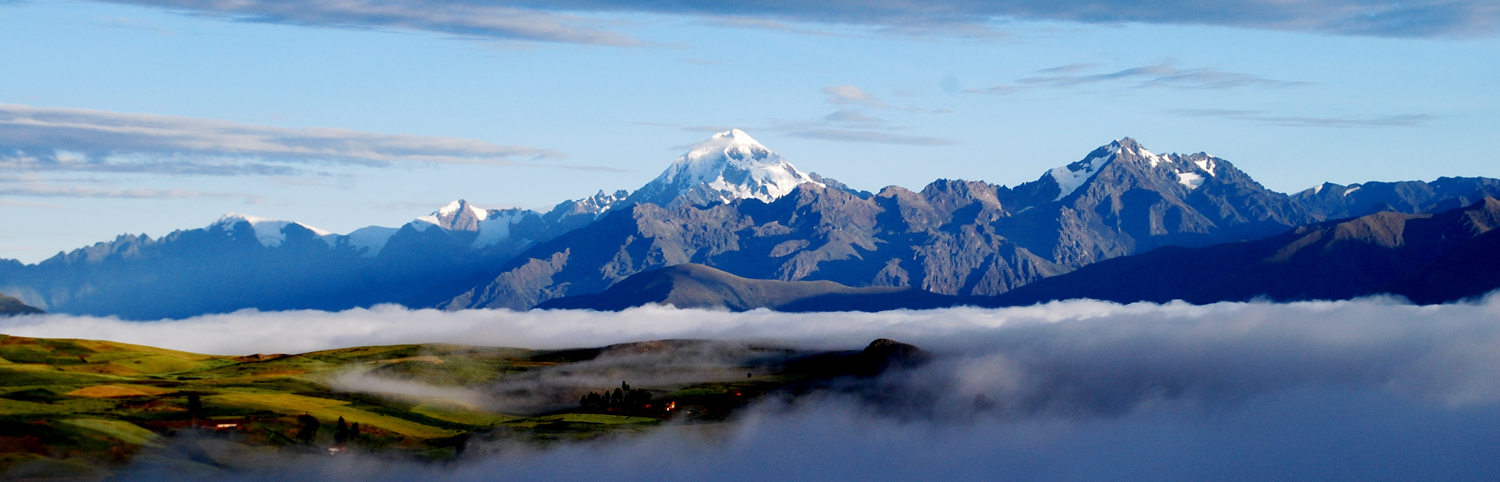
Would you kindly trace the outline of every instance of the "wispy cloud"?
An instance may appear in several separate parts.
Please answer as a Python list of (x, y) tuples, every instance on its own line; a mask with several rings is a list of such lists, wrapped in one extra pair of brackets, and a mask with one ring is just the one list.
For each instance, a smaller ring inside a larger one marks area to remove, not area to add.
[(710, 16), (709, 23), (722, 26), (760, 29), (816, 36), (832, 36), (836, 34), (826, 31), (811, 29), (801, 26), (792, 25), (785, 22), (752, 16)]
[[(242, 199), (249, 204), (261, 204), (267, 201), (265, 196), (243, 193), (206, 192), (186, 189), (102, 189), (43, 182), (13, 185), (0, 181), (0, 196), (70, 198), (154, 199), (186, 199), (193, 198)], [(13, 205), (48, 207), (31, 203), (18, 203)]]
[(1075, 63), (1044, 69), (1037, 71), (1039, 73), (1052, 75), (1069, 74), (1090, 70), (1100, 67), (1100, 64), (1090, 63)]
[(903, 135), (888, 132), (824, 128), (814, 128), (803, 130), (794, 131), (789, 134), (796, 137), (846, 142), (853, 142), (929, 146), (948, 145), (957, 144), (953, 140), (936, 137)]
[(1494, 35), (1500, 27), (1500, 6), (1489, 0), (1233, 0), (1215, 2), (1173, 0), (1145, 3), (1129, 0), (937, 0), (925, 2), (891, 1), (777, 2), (739, 0), (716, 2), (689, 2), (654, 0), (434, 0), (342, 0), (338, 1), (252, 0), (198, 2), (190, 0), (99, 0), (157, 7), (193, 14), (248, 21), (342, 28), (419, 30), (483, 38), (606, 45), (638, 45), (643, 42), (608, 29), (588, 14), (639, 13), (694, 16), (735, 25), (782, 30), (809, 31), (786, 23), (873, 26), (879, 31), (897, 35), (982, 37), (997, 35), (995, 25), (1007, 20), (1037, 20), (1103, 24), (1137, 23), (1178, 25), (1207, 25), (1256, 29), (1390, 37), (1457, 37)]
[(877, 97), (861, 88), (853, 85), (845, 85), (828, 86), (821, 90), (827, 95), (826, 102), (837, 105), (858, 105), (870, 107), (885, 107), (885, 104), (880, 101)]
[[(166, 189), (118, 187), (118, 182), (100, 179), (81, 178), (73, 176), (59, 178), (42, 176), (31, 173), (6, 173), (0, 174), (0, 196), (11, 197), (54, 198), (154, 199), (185, 199), (194, 198), (241, 199), (250, 204), (261, 204), (268, 200), (265, 196), (247, 193), (213, 192), (175, 188)], [(59, 207), (41, 203), (7, 200), (0, 200), (0, 205), (36, 207)]]
[(159, 7), (195, 15), (217, 17), (237, 21), (273, 23), (320, 27), (425, 31), (480, 38), (620, 46), (636, 46), (644, 43), (629, 36), (599, 28), (597, 20), (554, 11), (550, 8), (533, 8), (521, 2), (495, 2), (391, 0), (304, 1), (296, 0), (245, 0), (204, 2), (191, 0), (102, 0), (113, 2)]
[[(844, 142), (931, 146), (956, 144), (953, 140), (937, 137), (901, 134), (896, 132), (907, 130), (907, 126), (891, 123), (885, 119), (865, 113), (871, 109), (880, 109), (886, 112), (898, 112), (902, 111), (927, 113), (928, 110), (912, 106), (902, 109), (894, 109), (866, 90), (857, 86), (845, 84), (826, 87), (820, 90), (825, 96), (824, 103), (836, 106), (837, 110), (813, 121), (785, 123), (775, 126), (774, 130), (785, 132), (794, 137)], [(913, 94), (903, 91), (897, 91), (897, 96), (910, 96)]]
[(566, 164), (558, 164), (556, 167), (567, 170), (571, 170), (597, 172), (626, 173), (634, 172), (633, 170), (606, 166), (580, 165)]
[(1254, 122), (1269, 125), (1293, 127), (1373, 128), (1384, 127), (1423, 127), (1436, 116), (1426, 114), (1408, 114), (1385, 116), (1366, 116), (1362, 117), (1350, 116), (1333, 117), (1287, 116), (1273, 115), (1263, 111), (1208, 109), (1184, 109), (1168, 111), (1175, 114), (1196, 117), (1211, 117)]
[(841, 109), (823, 117), (823, 120), (834, 122), (854, 124), (878, 124), (886, 122), (876, 117), (868, 116), (852, 110)]
[(27, 207), (32, 207), (54, 209), (61, 209), (63, 206), (55, 204), (25, 201), (21, 201), (6, 199), (0, 199), (0, 206)]
[[(958, 143), (954, 140), (938, 137), (901, 134), (909, 128), (866, 113), (869, 109), (885, 109), (884, 112), (899, 112), (904, 109), (911, 112), (934, 113), (931, 111), (917, 108), (893, 109), (868, 91), (853, 85), (837, 85), (823, 88), (819, 91), (826, 96), (823, 102), (838, 107), (835, 111), (815, 119), (799, 121), (769, 121), (769, 125), (759, 127), (745, 126), (733, 126), (751, 131), (773, 131), (800, 138), (845, 142), (929, 146), (951, 145)], [(729, 130), (731, 126), (684, 126), (668, 123), (637, 121), (632, 124), (657, 127), (673, 127), (681, 130), (695, 132), (721, 132)], [(691, 147), (692, 143), (671, 147), (673, 151)], [(903, 91), (898, 91), (899, 95), (913, 95)]]
[(730, 126), (716, 125), (698, 125), (696, 126), (689, 126), (681, 127), (680, 130), (691, 132), (702, 132), (715, 133), (727, 131), (734, 128)]
[(995, 94), (1000, 95), (1016, 93), (1022, 90), (1022, 87), (1002, 84), (982, 89), (976, 88), (967, 88), (961, 91), (962, 93), (977, 94)]
[(95, 20), (101, 25), (114, 28), (145, 31), (161, 35), (170, 35), (173, 33), (148, 22), (140, 19), (125, 17), (99, 17)]
[(1134, 82), (1136, 87), (1160, 87), (1202, 89), (1220, 89), (1244, 87), (1286, 87), (1306, 85), (1305, 82), (1282, 81), (1244, 73), (1228, 72), (1210, 68), (1181, 69), (1164, 64), (1155, 64), (1099, 74), (1077, 75), (1093, 68), (1093, 64), (1073, 64), (1039, 71), (1047, 75), (1018, 79), (1021, 84), (1065, 87), (1119, 81)]
[(206, 119), (104, 111), (0, 104), (0, 166), (11, 172), (92, 172), (188, 175), (285, 175), (301, 173), (300, 163), (338, 163), (377, 166), (410, 163), (509, 165), (519, 159), (566, 158), (558, 151), (520, 146), (504, 146), (468, 139), (365, 132), (333, 128), (285, 128)]

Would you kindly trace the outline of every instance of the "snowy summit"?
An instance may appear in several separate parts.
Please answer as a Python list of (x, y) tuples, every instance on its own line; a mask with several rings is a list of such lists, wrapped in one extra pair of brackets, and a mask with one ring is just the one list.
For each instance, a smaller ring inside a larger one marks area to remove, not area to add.
[(325, 230), (299, 223), (251, 216), (235, 213), (227, 213), (210, 226), (217, 227), (225, 231), (232, 232), (234, 225), (243, 222), (251, 225), (257, 238), (264, 246), (271, 247), (279, 246), (285, 239), (284, 229), (289, 225), (294, 224), (312, 232), (331, 245), (337, 235)]
[(469, 231), (477, 231), (480, 223), (489, 217), (489, 211), (469, 204), (464, 200), (460, 199), (452, 202), (429, 215), (417, 218), (416, 221), (422, 222), (441, 227), (448, 230)]
[(1059, 186), (1059, 193), (1053, 201), (1060, 201), (1075, 193), (1109, 165), (1116, 162), (1125, 162), (1144, 169), (1157, 171), (1189, 192), (1202, 186), (1219, 171), (1220, 160), (1204, 153), (1185, 156), (1176, 154), (1154, 154), (1129, 137), (1125, 137), (1100, 147), (1093, 151), (1082, 160), (1052, 169), (1043, 179), (1049, 177)]
[(683, 196), (687, 196), (686, 200), (694, 203), (727, 202), (736, 199), (756, 199), (769, 202), (786, 195), (803, 183), (823, 184), (807, 173), (798, 170), (776, 153), (770, 150), (741, 130), (734, 129), (715, 134), (711, 139), (693, 146), (687, 153), (676, 159), (668, 169), (637, 192), (634, 201), (666, 205)]

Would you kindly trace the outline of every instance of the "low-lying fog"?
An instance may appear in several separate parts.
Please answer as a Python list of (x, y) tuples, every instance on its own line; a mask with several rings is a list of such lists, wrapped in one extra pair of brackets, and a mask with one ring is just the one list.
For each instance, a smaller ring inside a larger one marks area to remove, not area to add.
[[(384, 307), (340, 312), (239, 313), (145, 323), (55, 315), (0, 319), (0, 333), (22, 336), (104, 339), (215, 354), (288, 353), (361, 345), (437, 342), (534, 348), (586, 347), (655, 339), (776, 340), (805, 347), (856, 349), (881, 336), (911, 343), (938, 354), (934, 362), (915, 370), (890, 374), (877, 381), (878, 404), (866, 393), (831, 393), (791, 402), (766, 401), (721, 431), (669, 426), (644, 435), (550, 448), (480, 447), (458, 463), (441, 466), (399, 463), (361, 457), (288, 459), (271, 473), (244, 475), (245, 479), (360, 480), (756, 480), (779, 479), (844, 480), (894, 479), (1133, 480), (1495, 480), (1500, 474), (1500, 366), (1500, 295), (1478, 303), (1417, 307), (1382, 298), (1344, 302), (1128, 305), (1079, 300), (1022, 308), (815, 314), (734, 313), (648, 308), (617, 313), (472, 311), (449, 313)], [(144, 467), (134, 475), (143, 480), (170, 475)]]

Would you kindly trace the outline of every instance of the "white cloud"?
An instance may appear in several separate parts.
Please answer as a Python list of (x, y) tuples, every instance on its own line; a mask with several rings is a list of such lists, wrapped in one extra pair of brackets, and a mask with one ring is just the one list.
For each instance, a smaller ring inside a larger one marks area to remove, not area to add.
[(300, 170), (288, 164), (327, 162), (380, 166), (396, 163), (422, 163), (508, 165), (519, 159), (566, 157), (558, 151), (520, 146), (503, 146), (471, 139), (363, 132), (336, 128), (285, 128), (206, 119), (93, 110), (0, 104), (0, 167), (12, 172), (92, 172), (197, 175), (292, 175)]
[(846, 84), (826, 87), (821, 90), (828, 96), (826, 100), (827, 102), (838, 105), (846, 105), (850, 104), (863, 105), (873, 107), (883, 107), (885, 106), (878, 98), (866, 91), (856, 86)]
[[(218, 353), (287, 352), (352, 345), (445, 341), (485, 345), (568, 347), (662, 338), (778, 339), (837, 348), (856, 348), (876, 337), (891, 337), (929, 348), (939, 357), (927, 366), (801, 398), (790, 404), (772, 401), (750, 408), (735, 425), (664, 427), (643, 435), (537, 449), (475, 437), (461, 463), (441, 466), (365, 458), (288, 460), (269, 476), (283, 480), (701, 480), (714, 477), (735, 480), (958, 480), (962, 479), (1093, 480), (1122, 477), (1164, 480), (1280, 479), (1423, 480), (1496, 477), (1494, 436), (1500, 421), (1500, 294), (1479, 303), (1415, 307), (1382, 299), (1306, 303), (1132, 304), (1074, 301), (1020, 308), (812, 314), (737, 313), (647, 308), (616, 313), (472, 311), (449, 313), (385, 308), (340, 312), (241, 313), (148, 323), (70, 316), (35, 316), (0, 320), (0, 331), (13, 335), (100, 338)], [(427, 387), (379, 386), (378, 390), (432, 396)], [(130, 475), (143, 480), (155, 475), (148, 460)], [(447, 394), (481, 404), (473, 392)]]

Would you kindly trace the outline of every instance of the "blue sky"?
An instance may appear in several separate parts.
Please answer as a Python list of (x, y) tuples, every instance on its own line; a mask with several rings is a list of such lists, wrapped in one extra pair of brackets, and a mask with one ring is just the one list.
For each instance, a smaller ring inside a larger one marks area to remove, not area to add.
[(728, 127), (740, 127), (799, 166), (871, 192), (892, 184), (917, 189), (936, 178), (975, 179), (1009, 185), (1029, 181), (1118, 137), (1131, 136), (1155, 152), (1206, 152), (1229, 160), (1272, 189), (1291, 193), (1324, 181), (1429, 180), (1442, 176), (1500, 176), (1492, 151), (1500, 124), (1500, 7), (1483, 2), (1269, 1), (1132, 3), (1112, 0), (965, 2), (688, 2), (494, 1), (206, 2), (139, 0), (124, 2), (0, 2), (0, 61), (9, 67), (0, 80), (0, 213), (8, 222), (0, 237), (0, 257), (32, 262), (124, 233), (163, 234), (207, 225), (228, 211), (291, 220), (342, 233), (368, 225), (397, 226), (459, 197), (484, 206), (542, 208), (600, 190), (635, 189), (657, 175), (688, 145)]

